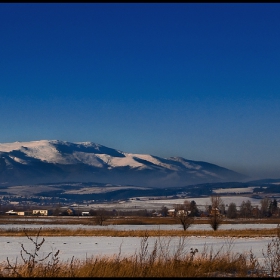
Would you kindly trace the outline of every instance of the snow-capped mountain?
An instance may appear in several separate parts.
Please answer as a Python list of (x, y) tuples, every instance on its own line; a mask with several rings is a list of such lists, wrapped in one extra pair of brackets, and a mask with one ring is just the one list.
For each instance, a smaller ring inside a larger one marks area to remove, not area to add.
[(221, 182), (243, 180), (246, 176), (225, 168), (206, 162), (188, 160), (181, 157), (177, 157), (163, 158), (147, 154), (138, 154), (128, 153), (101, 145), (90, 142), (77, 142), (73, 143), (64, 141), (52, 140), (42, 140), (38, 141), (6, 143), (0, 144), (0, 184), (3, 185), (48, 183), (69, 182), (94, 182), (116, 184), (129, 184), (138, 186), (159, 187), (185, 186), (189, 184)]

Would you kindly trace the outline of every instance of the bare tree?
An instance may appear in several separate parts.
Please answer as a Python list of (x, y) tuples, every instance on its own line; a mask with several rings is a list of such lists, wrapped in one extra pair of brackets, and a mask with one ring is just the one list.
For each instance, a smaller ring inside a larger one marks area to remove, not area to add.
[(185, 199), (184, 204), (179, 204), (175, 205), (175, 216), (176, 220), (178, 220), (183, 227), (183, 229), (184, 231), (192, 225), (194, 221), (194, 217), (191, 214), (191, 209), (190, 211), (191, 203)]
[(220, 213), (221, 208), (224, 204), (220, 196), (211, 196), (210, 200), (211, 202), (211, 209), (209, 221), (210, 225), (214, 231), (216, 231), (220, 225), (222, 221), (222, 216)]
[(176, 213), (177, 220), (178, 219), (183, 227), (183, 229), (184, 231), (192, 225), (194, 221), (194, 217), (190, 216), (190, 212), (189, 211), (179, 210), (182, 212)]
[(102, 226), (105, 220), (106, 221), (108, 219), (108, 215), (105, 209), (98, 209), (96, 212), (95, 221), (98, 225)]
[(216, 208), (220, 209), (220, 207), (224, 204), (222, 198), (219, 196), (212, 196), (210, 197), (211, 203), (212, 208)]

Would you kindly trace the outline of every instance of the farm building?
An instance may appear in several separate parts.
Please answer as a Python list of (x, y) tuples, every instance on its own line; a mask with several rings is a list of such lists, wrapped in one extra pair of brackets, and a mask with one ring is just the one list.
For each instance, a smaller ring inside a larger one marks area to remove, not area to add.
[(49, 214), (49, 210), (45, 210), (41, 209), (42, 210), (33, 210), (32, 214), (35, 215), (44, 216), (48, 216)]

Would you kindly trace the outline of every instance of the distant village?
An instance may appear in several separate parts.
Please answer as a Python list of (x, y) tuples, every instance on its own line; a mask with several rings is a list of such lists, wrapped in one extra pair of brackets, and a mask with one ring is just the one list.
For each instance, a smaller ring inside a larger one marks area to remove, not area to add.
[[(42, 198), (38, 202), (29, 200), (27, 201), (23, 198), (15, 200), (14, 197), (1, 197), (0, 198), (0, 215), (15, 216), (94, 216), (101, 215), (109, 217), (118, 216), (137, 216), (172, 217), (181, 216), (204, 217), (219, 216), (231, 219), (240, 218), (257, 218), (280, 217), (280, 210), (276, 199), (266, 197), (260, 200), (260, 205), (252, 205), (249, 199), (241, 203), (241, 205), (237, 205), (233, 202), (225, 206), (219, 196), (217, 196), (219, 203), (208, 205), (197, 205), (195, 201), (191, 199), (186, 199), (182, 204), (170, 204), (168, 207), (160, 205), (155, 209), (140, 209), (135, 206), (132, 208), (122, 206), (127, 202), (139, 200), (139, 198), (131, 198), (127, 201), (119, 201), (103, 203), (97, 203), (94, 201), (82, 201), (79, 203), (73, 203), (73, 201), (68, 201), (64, 199), (57, 200)], [(144, 199), (152, 201), (154, 198), (146, 198)]]

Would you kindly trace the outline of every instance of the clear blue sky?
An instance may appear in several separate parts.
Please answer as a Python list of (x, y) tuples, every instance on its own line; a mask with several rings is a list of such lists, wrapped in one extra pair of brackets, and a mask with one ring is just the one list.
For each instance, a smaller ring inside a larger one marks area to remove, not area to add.
[(259, 178), (280, 178), (280, 3), (273, 3), (208, 3), (129, 3), (84, 3), (80, 4), (0, 3), (0, 142), (43, 140), (60, 140), (73, 142), (90, 141), (131, 153), (145, 153), (163, 157), (180, 156), (191, 160), (206, 161)]

